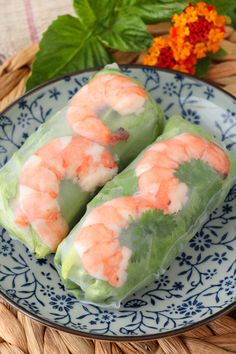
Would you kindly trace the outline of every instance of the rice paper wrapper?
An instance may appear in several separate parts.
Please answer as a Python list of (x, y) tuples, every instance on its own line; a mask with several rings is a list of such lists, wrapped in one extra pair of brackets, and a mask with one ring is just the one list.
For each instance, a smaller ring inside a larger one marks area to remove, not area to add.
[[(158, 278), (167, 268), (178, 254), (199, 229), (212, 211), (222, 203), (235, 179), (236, 165), (236, 159), (225, 148), (222, 144), (202, 129), (187, 122), (179, 116), (175, 116), (168, 121), (163, 134), (155, 142), (162, 142), (184, 133), (190, 133), (203, 138), (219, 146), (227, 155), (229, 163), (229, 173), (225, 179), (207, 163), (199, 159), (193, 159), (185, 163), (179, 164), (175, 174), (179, 180), (188, 186), (188, 198), (186, 204), (177, 213), (167, 214), (160, 210), (146, 210), (137, 218), (131, 218), (127, 224), (119, 233), (118, 239), (121, 247), (127, 247), (131, 252), (126, 269), (126, 278), (120, 286), (112, 286), (108, 281), (92, 275), (84, 268), (83, 259), (79, 255), (76, 242), (83, 225), (92, 211), (97, 207), (115, 198), (130, 196), (139, 196), (138, 178), (136, 174), (135, 169), (149, 147), (142, 152), (127, 168), (104, 186), (103, 188), (89, 204), (85, 215), (58, 248), (55, 258), (55, 263), (66, 289), (83, 302), (110, 307), (119, 307), (122, 300), (132, 293)], [(112, 216), (107, 212), (107, 221), (108, 225)], [(94, 265), (96, 265), (96, 254), (94, 254)], [(102, 239), (96, 242), (103, 244)], [(106, 244), (104, 240), (104, 249)]]
[[(30, 225), (26, 228), (19, 227), (15, 221), (15, 202), (18, 196), (19, 184), (22, 169), (24, 165), (29, 158), (46, 144), (57, 138), (78, 136), (78, 134), (68, 122), (67, 118), (68, 108), (71, 102), (70, 100), (67, 105), (50, 119), (39, 127), (39, 129), (29, 137), (22, 147), (14, 154), (10, 160), (0, 171), (0, 224), (5, 227), (11, 236), (20, 240), (24, 243), (35, 253), (37, 258), (42, 258), (51, 252), (50, 248), (39, 236), (35, 229)], [(142, 109), (135, 113), (119, 114), (119, 112), (111, 108), (109, 104), (98, 111), (99, 118), (113, 134), (121, 129), (128, 134), (128, 139), (120, 142), (111, 146), (106, 147), (109, 152), (113, 157), (120, 171), (126, 167), (147, 145), (154, 141), (161, 132), (163, 127), (163, 114), (161, 108), (158, 106), (150, 95), (146, 93), (146, 99)], [(89, 191), (84, 191), (78, 184), (71, 180), (66, 179), (60, 183), (59, 190), (59, 202), (61, 214), (68, 224), (70, 229), (74, 226), (81, 216), (84, 211), (86, 204), (94, 195), (97, 189)], [(112, 74), (119, 75), (119, 77), (128, 77), (122, 74), (118, 67), (111, 66), (102, 70), (92, 77), (90, 81), (91, 82), (103, 75)], [(141, 88), (143, 86), (135, 80), (128, 78)], [(100, 183), (97, 187), (101, 187)]]

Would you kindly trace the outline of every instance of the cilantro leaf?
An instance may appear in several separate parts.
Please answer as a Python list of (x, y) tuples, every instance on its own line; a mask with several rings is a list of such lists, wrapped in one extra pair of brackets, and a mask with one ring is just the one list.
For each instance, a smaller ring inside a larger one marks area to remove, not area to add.
[(187, 221), (190, 225), (196, 221), (203, 211), (207, 209), (209, 202), (212, 198), (222, 188), (223, 182), (219, 174), (209, 165), (205, 162), (201, 160), (192, 160), (192, 161), (184, 163), (179, 167), (175, 174), (179, 180), (183, 181), (188, 186), (190, 195), (186, 207), (181, 210), (179, 214), (179, 218)]
[(156, 210), (151, 210), (143, 213), (139, 219), (131, 223), (121, 234), (119, 238), (122, 245), (129, 247), (132, 251), (132, 257), (131, 262), (139, 262), (143, 258), (147, 258), (147, 254), (148, 250), (151, 251), (153, 244), (156, 240), (158, 243), (163, 241), (164, 243), (167, 238), (172, 235), (173, 231), (176, 227), (176, 223), (175, 218), (171, 215), (164, 215), (162, 211)]
[(201, 160), (196, 160), (194, 159), (189, 162), (186, 162), (180, 165), (178, 169), (176, 170), (175, 174), (179, 180), (184, 182), (185, 183), (191, 188), (201, 188), (204, 192), (205, 188), (207, 191), (212, 185), (214, 181), (221, 181), (221, 179), (218, 173), (206, 162)]
[(27, 83), (27, 90), (48, 80), (60, 75), (67, 74), (74, 71), (98, 65), (103, 65), (109, 63), (113, 60), (111, 56), (101, 43), (100, 39), (93, 35), (89, 34), (78, 19), (69, 15), (65, 15), (59, 17), (52, 23), (44, 34), (40, 44), (40, 50), (37, 54), (32, 70), (32, 74)]

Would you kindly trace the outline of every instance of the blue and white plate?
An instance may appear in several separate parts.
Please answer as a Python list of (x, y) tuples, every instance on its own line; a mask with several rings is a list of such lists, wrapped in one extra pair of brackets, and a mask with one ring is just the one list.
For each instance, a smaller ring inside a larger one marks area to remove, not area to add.
[[(127, 298), (119, 310), (110, 310), (95, 306), (82, 304), (65, 291), (53, 264), (53, 256), (38, 261), (19, 241), (13, 241), (5, 230), (0, 228), (0, 294), (18, 309), (47, 325), (76, 334), (102, 339), (127, 340), (143, 340), (156, 338), (160, 336), (182, 332), (213, 319), (231, 309), (236, 303), (236, 184), (231, 190), (223, 205), (212, 213), (207, 221), (184, 250), (173, 262), (165, 274), (156, 282)], [(149, 67), (131, 66), (122, 68), (125, 73), (140, 80), (163, 109), (167, 118), (176, 113), (183, 115), (188, 121), (201, 126), (222, 140), (229, 149), (236, 152), (236, 99), (219, 89), (192, 77), (175, 72), (170, 72)], [(52, 81), (31, 91), (15, 102), (0, 115), (0, 165), (5, 164), (12, 154), (39, 125), (49, 118), (59, 109), (83, 86), (94, 71), (86, 71)]]

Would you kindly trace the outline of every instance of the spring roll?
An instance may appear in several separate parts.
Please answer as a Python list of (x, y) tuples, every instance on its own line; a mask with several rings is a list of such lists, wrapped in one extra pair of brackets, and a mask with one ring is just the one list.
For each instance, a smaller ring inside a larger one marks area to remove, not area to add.
[(223, 202), (235, 178), (236, 172), (236, 160), (219, 141), (199, 127), (195, 126), (176, 115), (167, 122), (163, 134), (151, 145), (142, 152), (126, 169), (109, 182), (103, 188), (88, 205), (87, 210), (84, 216), (58, 248), (55, 258), (55, 263), (66, 289), (83, 302), (113, 307), (119, 307), (122, 300), (132, 293), (153, 281), (169, 266), (179, 252), (195, 234), (206, 220), (208, 214)]
[(155, 140), (162, 130), (163, 124), (163, 112), (140, 83), (121, 73), (121, 71), (112, 67), (99, 72), (84, 86), (78, 92), (61, 111), (39, 128), (12, 157), (10, 161), (0, 170), (0, 222), (7, 230), (11, 236), (20, 240), (24, 243), (35, 253), (37, 258), (41, 258), (52, 252), (56, 251), (58, 245), (79, 219), (84, 211), (86, 204), (92, 197), (96, 191), (132, 161), (142, 149)]

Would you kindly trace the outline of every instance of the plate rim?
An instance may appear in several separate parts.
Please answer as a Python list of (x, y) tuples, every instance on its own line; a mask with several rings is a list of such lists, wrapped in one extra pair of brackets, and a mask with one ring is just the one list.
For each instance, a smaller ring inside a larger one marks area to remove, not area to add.
[(50, 327), (56, 330), (63, 331), (71, 334), (90, 339), (95, 340), (109, 341), (118, 342), (125, 342), (130, 341), (135, 342), (146, 341), (150, 341), (165, 337), (170, 337), (180, 335), (188, 331), (193, 330), (203, 325), (207, 325), (209, 322), (213, 321), (226, 314), (230, 312), (234, 309), (236, 309), (236, 301), (224, 308), (220, 311), (213, 315), (207, 318), (197, 322), (193, 324), (188, 325), (183, 328), (176, 329), (169, 331), (161, 333), (146, 335), (129, 336), (109, 335), (105, 335), (88, 332), (85, 332), (54, 323), (49, 320), (47, 320), (32, 312), (31, 312), (15, 302), (9, 297), (0, 290), (0, 297), (1, 297), (14, 308), (19, 311), (26, 315), (32, 319), (48, 327)]
[[(222, 316), (225, 315), (234, 309), (236, 309), (236, 300), (231, 304), (214, 314), (193, 324), (188, 325), (183, 328), (175, 329), (161, 333), (145, 335), (129, 336), (103, 335), (89, 332), (85, 332), (64, 326), (43, 318), (18, 304), (7, 295), (0, 289), (0, 297), (2, 298), (14, 308), (19, 311), (42, 324), (49, 327), (75, 335), (77, 335), (85, 338), (106, 341), (114, 341), (118, 342), (123, 341), (123, 342), (132, 341), (134, 342), (154, 340), (160, 338), (173, 336), (182, 334), (186, 332), (207, 324), (212, 321), (217, 319)], [(213, 82), (209, 82), (204, 79), (200, 79), (190, 74), (187, 74), (179, 71), (166, 69), (156, 66), (150, 66), (138, 64), (132, 64), (128, 65), (124, 64), (118, 64), (122, 68), (141, 69), (145, 68), (154, 71), (167, 73), (173, 75), (181, 75), (193, 81), (196, 81), (212, 87), (236, 101), (236, 97), (222, 88), (218, 86)], [(15, 105), (23, 99), (40, 90), (52, 84), (64, 80), (67, 76), (73, 77), (85, 73), (95, 72), (105, 67), (103, 66), (99, 66), (95, 67), (89, 68), (83, 70), (79, 70), (74, 72), (57, 77), (39, 85), (25, 93), (15, 100), (2, 111), (0, 111), (0, 116), (5, 114)]]
[[(141, 69), (145, 68), (163, 72), (173, 75), (173, 74), (177, 75), (181, 75), (194, 81), (208, 85), (213, 87), (223, 93), (227, 96), (232, 98), (232, 99), (236, 100), (236, 97), (232, 94), (228, 92), (221, 87), (216, 85), (214, 82), (203, 79), (197, 78), (196, 76), (175, 70), (172, 70), (156, 66), (151, 66), (139, 64), (128, 64), (130, 65), (122, 64), (118, 64), (119, 67), (124, 68), (129, 68), (134, 69), (136, 68)], [(59, 76), (53, 79), (49, 80), (44, 83), (40, 84), (26, 92), (1, 111), (0, 112), (0, 116), (4, 114), (16, 104), (24, 98), (51, 84), (62, 80), (66, 78), (76, 76), (85, 73), (98, 71), (104, 68), (104, 64), (100, 66), (92, 67), (86, 69), (74, 71), (70, 73)]]

